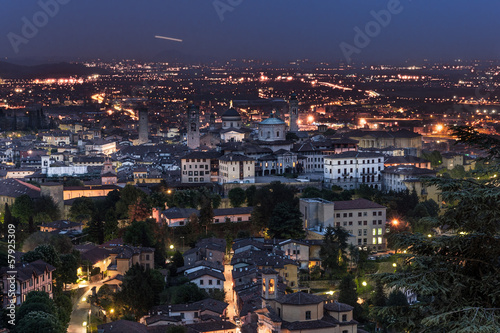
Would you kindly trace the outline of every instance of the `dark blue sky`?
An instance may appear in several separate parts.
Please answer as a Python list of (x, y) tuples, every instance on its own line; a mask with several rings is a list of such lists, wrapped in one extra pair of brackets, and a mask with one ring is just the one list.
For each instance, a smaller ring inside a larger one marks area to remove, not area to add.
[[(318, 60), (338, 61), (344, 58), (339, 45), (344, 42), (354, 46), (355, 26), (364, 30), (367, 23), (374, 20), (369, 11), (386, 9), (390, 0), (245, 0), (135, 0), (59, 0), (68, 4), (60, 5), (59, 12), (40, 28), (37, 34), (26, 39), (19, 46), (16, 54), (9, 40), (9, 32), (22, 37), (23, 16), (33, 23), (33, 16), (42, 9), (36, 0), (0, 0), (0, 56), (2, 60), (37, 57), (102, 58), (131, 58), (148, 59), (165, 50), (172, 49), (194, 56), (211, 56), (219, 58), (244, 57), (285, 60), (303, 58)], [(498, 59), (500, 55), (500, 2), (489, 0), (401, 0), (402, 13), (392, 15), (391, 22), (372, 38), (368, 46), (360, 48), (353, 58), (374, 63), (410, 59)], [(214, 7), (214, 3), (230, 4), (232, 11), (224, 12), (222, 21)], [(183, 43), (154, 39), (154, 34), (184, 39)], [(58, 0), (41, 0), (47, 2)]]

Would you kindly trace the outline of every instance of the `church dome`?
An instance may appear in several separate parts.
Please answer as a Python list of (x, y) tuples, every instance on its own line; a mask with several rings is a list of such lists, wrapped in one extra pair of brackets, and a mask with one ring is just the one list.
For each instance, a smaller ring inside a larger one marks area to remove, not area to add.
[(286, 123), (282, 120), (278, 118), (272, 117), (270, 117), (260, 122), (260, 124), (265, 125), (286, 125)]
[(222, 119), (222, 121), (241, 121), (241, 117), (237, 110), (233, 108), (230, 108), (224, 112), (221, 117)]

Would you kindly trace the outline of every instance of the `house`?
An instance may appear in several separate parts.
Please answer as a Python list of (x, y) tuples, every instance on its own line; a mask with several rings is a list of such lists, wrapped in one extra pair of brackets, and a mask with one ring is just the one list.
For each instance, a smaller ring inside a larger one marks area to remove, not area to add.
[(14, 203), (15, 199), (20, 196), (25, 194), (26, 195), (33, 199), (40, 197), (40, 188), (36, 186), (22, 181), (18, 179), (5, 179), (0, 181), (0, 209), (3, 211), (6, 202), (10, 207)]
[[(162, 211), (161, 214), (157, 209), (153, 209), (153, 215), (158, 223), (165, 223), (170, 227), (185, 226), (193, 215), (199, 216), (199, 211), (191, 208), (183, 208), (173, 207)], [(250, 221), (251, 215), (254, 207), (239, 207), (235, 208), (213, 209), (214, 214), (213, 223), (240, 222)]]
[(69, 221), (65, 220), (57, 220), (59, 221), (55, 221), (39, 225), (40, 231), (45, 232), (55, 232), (59, 233), (64, 232), (69, 232), (73, 231), (74, 232), (81, 233), (82, 231), (82, 223)]
[[(4, 307), (8, 305), (11, 300), (14, 301), (16, 306), (20, 306), (26, 299), (27, 294), (32, 291), (43, 291), (48, 293), (49, 297), (53, 298), (53, 273), (56, 269), (55, 267), (41, 260), (37, 260), (31, 263), (21, 263), (15, 264), (15, 269), (10, 269), (7, 267), (0, 268), (0, 278), (1, 282), (0, 287), (0, 291), (3, 300), (2, 305)], [(8, 294), (11, 290), (11, 286), (14, 281), (10, 278), (14, 276), (15, 295), (14, 298), (8, 296)]]
[(303, 220), (304, 226), (307, 231), (307, 239), (323, 239), (326, 227), (337, 226), (344, 227), (351, 235), (348, 242), (363, 248), (370, 248), (373, 250), (384, 250), (386, 246), (385, 234), (386, 214), (386, 207), (365, 199), (329, 202), (325, 200), (316, 198), (310, 199), (300, 199), (299, 207), (303, 215)]
[(134, 247), (127, 245), (123, 245), (114, 248), (110, 250), (110, 263), (107, 268), (108, 276), (112, 277), (119, 274), (124, 275), (133, 265), (138, 264), (145, 269), (154, 269), (154, 249), (146, 247)]
[(208, 291), (217, 289), (220, 290), (224, 290), (224, 284), (225, 278), (223, 273), (217, 270), (208, 268), (201, 268), (203, 269), (196, 270), (190, 273), (184, 275), (188, 278), (191, 283), (195, 284), (201, 289)]
[(219, 184), (232, 183), (255, 183), (255, 161), (253, 158), (240, 154), (230, 153), (225, 155), (224, 155), (219, 158), (219, 178), (218, 180)]
[(425, 179), (436, 177), (436, 172), (432, 170), (420, 168), (413, 166), (396, 166), (394, 167), (389, 167), (383, 171), (383, 187), (385, 191), (392, 191), (399, 192), (408, 190), (409, 191), (415, 189), (420, 200), (424, 201), (425, 200), (432, 199), (439, 203), (440, 201), (440, 193), (436, 186), (430, 186), (425, 183)]
[(330, 185), (336, 185), (346, 189), (357, 189), (362, 183), (376, 189), (382, 189), (382, 184), (381, 173), (384, 169), (384, 156), (380, 154), (368, 152), (361, 152), (350, 151), (324, 157), (324, 181)]
[(153, 307), (152, 312), (153, 315), (165, 315), (171, 318), (175, 318), (179, 320), (179, 324), (183, 325), (196, 323), (200, 323), (206, 321), (212, 321), (214, 320), (219, 321), (226, 316), (226, 311), (228, 303), (209, 298), (203, 300), (191, 303), (183, 304), (161, 305)]
[(121, 333), (125, 332), (130, 333), (148, 333), (148, 330), (146, 326), (140, 323), (132, 321), (126, 320), (118, 320), (110, 323), (102, 324), (97, 326), (97, 333)]
[(181, 160), (181, 168), (182, 172), (181, 179), (181, 183), (204, 183), (217, 182), (218, 178), (219, 162), (218, 158), (221, 156), (221, 152), (212, 151), (210, 152), (192, 152), (184, 156)]
[(184, 266), (191, 267), (197, 262), (201, 260), (204, 260), (221, 264), (223, 263), (226, 250), (226, 242), (224, 239), (212, 238), (201, 239), (201, 240), (197, 242), (195, 247), (183, 253), (184, 261)]

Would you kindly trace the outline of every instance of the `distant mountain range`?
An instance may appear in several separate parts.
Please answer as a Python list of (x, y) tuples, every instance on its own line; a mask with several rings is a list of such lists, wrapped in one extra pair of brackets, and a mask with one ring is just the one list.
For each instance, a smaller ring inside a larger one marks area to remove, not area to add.
[(20, 79), (43, 78), (58, 78), (74, 76), (86, 76), (94, 74), (108, 74), (106, 70), (98, 68), (90, 68), (80, 64), (72, 64), (64, 62), (60, 63), (46, 64), (31, 66), (19, 65), (0, 61), (0, 78), (7, 79)]

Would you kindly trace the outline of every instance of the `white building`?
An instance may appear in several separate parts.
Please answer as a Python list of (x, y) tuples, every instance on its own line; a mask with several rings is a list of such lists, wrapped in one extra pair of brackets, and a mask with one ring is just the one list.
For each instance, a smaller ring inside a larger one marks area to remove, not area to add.
[(386, 207), (365, 199), (360, 199), (345, 201), (339, 201), (331, 202), (323, 199), (315, 198), (310, 199), (300, 199), (300, 210), (303, 215), (303, 225), (306, 230), (310, 230), (316, 233), (323, 233), (327, 227), (334, 226), (340, 226), (347, 230), (353, 237), (350, 237), (349, 242), (362, 248), (377, 250), (385, 250), (386, 244), (384, 237), (386, 221)]
[(325, 183), (342, 187), (345, 189), (357, 189), (361, 184), (365, 184), (376, 189), (382, 189), (382, 178), (381, 173), (384, 169), (384, 157), (382, 154), (362, 152), (355, 152), (353, 151), (324, 157), (324, 177)]
[[(414, 166), (403, 165), (399, 166), (395, 166), (386, 168), (383, 172), (383, 189), (386, 191), (392, 191), (399, 192), (409, 190), (411, 191), (415, 187), (415, 183), (421, 183), (420, 177), (435, 177), (436, 172), (432, 170), (424, 168), (418, 168)], [(423, 187), (420, 184), (418, 187), (419, 188)]]
[(181, 183), (203, 183), (218, 182), (218, 165), (219, 163), (218, 158), (222, 155), (218, 152), (192, 152), (181, 158), (181, 170), (182, 168), (181, 179)]
[(230, 153), (222, 156), (219, 159), (219, 184), (230, 183), (255, 183), (255, 159), (239, 154)]

